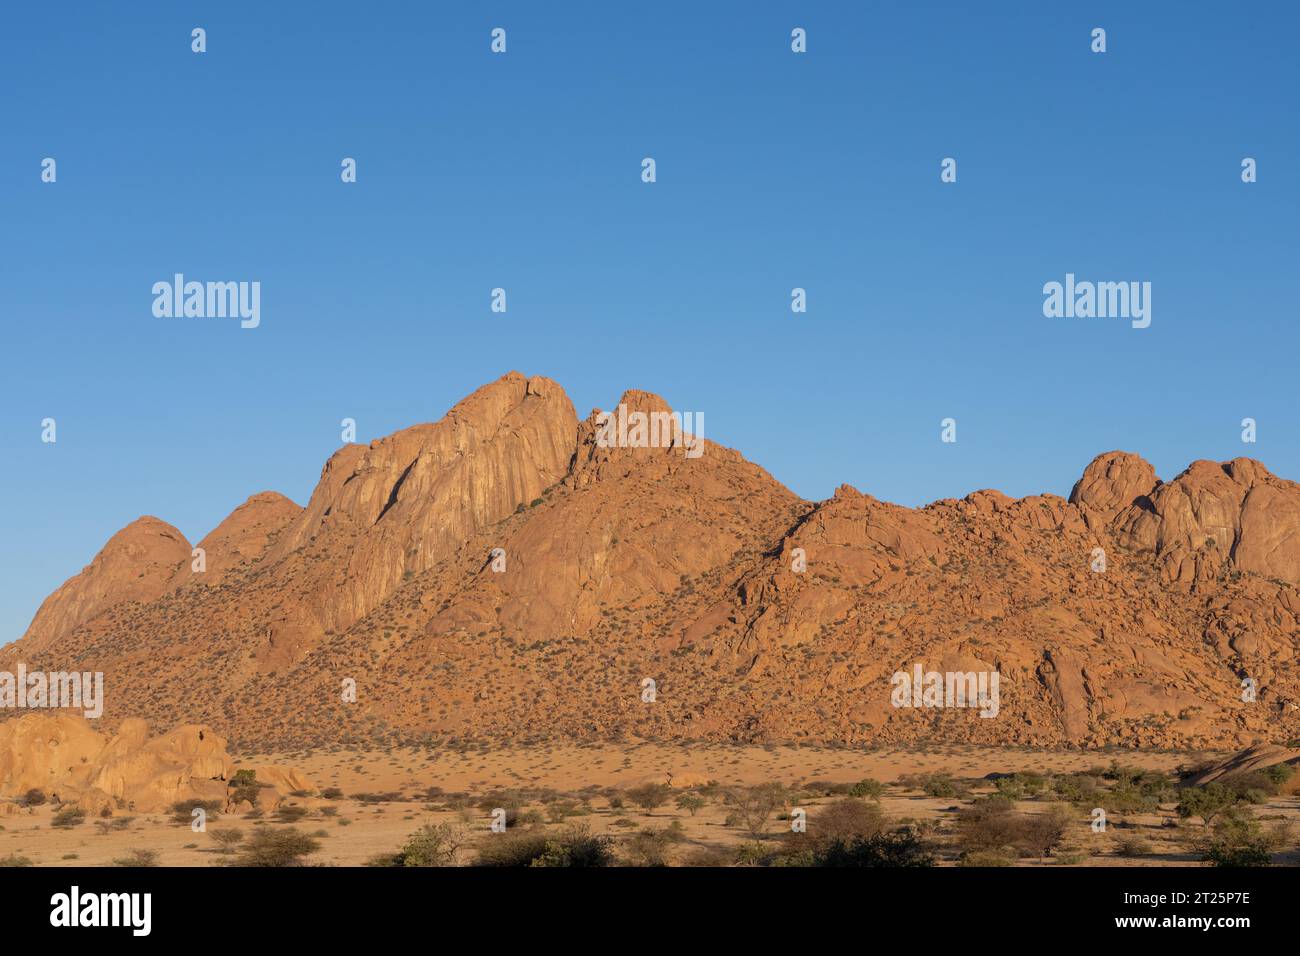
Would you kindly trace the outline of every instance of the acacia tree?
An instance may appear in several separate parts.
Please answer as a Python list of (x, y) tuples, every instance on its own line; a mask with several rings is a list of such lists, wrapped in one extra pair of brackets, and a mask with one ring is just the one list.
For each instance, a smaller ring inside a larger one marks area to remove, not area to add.
[(734, 808), (734, 819), (755, 839), (760, 839), (764, 836), (768, 822), (773, 814), (785, 804), (787, 797), (785, 788), (777, 783), (767, 783), (732, 791), (730, 801)]
[(1177, 808), (1179, 818), (1200, 817), (1204, 826), (1208, 827), (1214, 818), (1237, 802), (1237, 794), (1220, 783), (1214, 782), (1202, 787), (1191, 787), (1184, 790)]
[(652, 815), (652, 811), (665, 804), (671, 794), (671, 789), (667, 784), (659, 783), (651, 783), (627, 790), (627, 797), (646, 811), (648, 815)]

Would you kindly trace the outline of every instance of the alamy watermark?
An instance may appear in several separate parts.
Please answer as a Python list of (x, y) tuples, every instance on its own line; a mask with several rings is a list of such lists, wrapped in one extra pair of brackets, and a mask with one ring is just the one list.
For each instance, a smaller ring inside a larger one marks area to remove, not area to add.
[(1151, 281), (1109, 282), (1076, 281), (1074, 273), (1066, 273), (1065, 282), (1048, 281), (1043, 287), (1044, 300), (1043, 313), (1045, 317), (1116, 318), (1129, 318), (1133, 328), (1145, 329), (1151, 324)]
[(620, 404), (615, 412), (602, 412), (597, 415), (597, 427), (596, 444), (602, 448), (662, 448), (685, 447), (685, 458), (700, 458), (704, 450), (704, 436), (703, 413), (658, 411), (648, 413), (639, 411), (628, 412), (626, 404)]
[(103, 711), (103, 690), (104, 676), (102, 672), (58, 672), (28, 671), (25, 664), (19, 662), (16, 672), (0, 671), (0, 708), (62, 708), (83, 710), (83, 716), (89, 719), (99, 718)]
[(201, 282), (185, 280), (183, 274), (176, 273), (171, 282), (159, 281), (152, 286), (154, 316), (161, 318), (184, 317), (209, 318), (241, 318), (241, 328), (257, 328), (260, 324), (260, 281)]
[(1000, 674), (996, 671), (944, 672), (924, 671), (921, 663), (916, 663), (911, 673), (900, 671), (894, 673), (890, 681), (894, 688), (891, 694), (891, 704), (897, 708), (980, 708), (980, 718), (997, 717), (1000, 705)]

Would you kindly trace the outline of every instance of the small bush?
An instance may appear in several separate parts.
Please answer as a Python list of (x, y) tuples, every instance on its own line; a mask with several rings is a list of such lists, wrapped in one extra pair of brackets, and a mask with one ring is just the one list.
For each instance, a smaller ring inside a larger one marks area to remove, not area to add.
[(565, 833), (557, 835), (549, 835), (540, 830), (529, 830), (490, 835), (479, 848), (478, 865), (493, 867), (553, 866), (588, 867), (612, 865), (612, 852), (607, 838), (591, 836), (586, 827), (574, 827)]
[(1295, 768), (1287, 763), (1277, 763), (1263, 769), (1261, 773), (1271, 781), (1279, 786), (1286, 783), (1295, 774)]
[(934, 773), (927, 777), (922, 786), (923, 791), (930, 797), (953, 797), (958, 795), (957, 785), (950, 775), (945, 773)]
[(198, 799), (191, 799), (174, 803), (169, 807), (173, 822), (188, 825), (193, 822), (193, 809), (203, 809), (206, 815), (213, 816), (218, 815), (222, 807), (222, 802), (215, 800), (206, 801)]
[(464, 833), (448, 823), (438, 825), (425, 825), (414, 833), (396, 856), (395, 865), (407, 867), (439, 867), (456, 865), (456, 855), (464, 841)]
[(667, 850), (674, 840), (669, 831), (646, 828), (628, 837), (625, 844), (630, 860), (634, 865), (648, 867), (662, 867), (667, 865)]
[(991, 850), (1000, 850), (1015, 843), (1015, 826), (1012, 800), (1004, 796), (996, 795), (975, 800), (972, 805), (959, 811), (957, 817), (958, 845), (967, 853)]
[(1284, 826), (1269, 832), (1264, 831), (1260, 823), (1247, 811), (1237, 808), (1230, 808), (1220, 812), (1212, 833), (1202, 846), (1202, 859), (1218, 867), (1260, 867), (1270, 865), (1272, 855), (1288, 837), (1288, 829)]
[(234, 847), (242, 841), (244, 837), (243, 831), (233, 828), (216, 828), (208, 831), (208, 835), (219, 844), (219, 852), (227, 855), (233, 853)]
[(694, 793), (686, 793), (677, 798), (676, 805), (678, 808), (688, 811), (691, 816), (695, 816), (699, 810), (703, 808), (706, 804), (705, 799), (698, 794)]
[(626, 791), (627, 798), (650, 814), (653, 810), (665, 804), (671, 795), (672, 789), (667, 784), (657, 783), (652, 783), (633, 788)]
[(1151, 844), (1143, 838), (1135, 836), (1123, 836), (1117, 842), (1116, 855), (1128, 858), (1140, 857), (1149, 855), (1153, 852)]
[(964, 853), (958, 861), (957, 865), (961, 867), (1007, 867), (1015, 865), (1012, 860), (998, 852), (984, 850)]
[(885, 827), (885, 820), (878, 806), (850, 798), (843, 798), (817, 810), (809, 822), (807, 833), (793, 835), (790, 839), (796, 850), (808, 848), (818, 852), (825, 851), (831, 843), (837, 842), (849, 843), (857, 839), (868, 840), (880, 834)]
[(852, 786), (848, 791), (849, 797), (866, 798), (878, 801), (885, 791), (885, 785), (876, 779), (868, 778), (860, 781)]
[(822, 867), (926, 867), (934, 866), (934, 858), (913, 828), (904, 826), (887, 833), (879, 833), (869, 838), (856, 838), (850, 841), (836, 840), (814, 854), (812, 865)]
[(115, 866), (122, 867), (158, 867), (158, 854), (155, 850), (137, 848), (129, 851), (126, 857), (112, 859)]
[(86, 811), (76, 807), (64, 807), (57, 812), (51, 822), (51, 826), (57, 828), (71, 828), (84, 822), (86, 815)]
[(245, 841), (242, 851), (235, 861), (235, 865), (257, 867), (288, 867), (302, 865), (302, 857), (319, 850), (320, 845), (318, 841), (292, 827), (277, 829), (264, 827), (255, 830), (251, 838)]

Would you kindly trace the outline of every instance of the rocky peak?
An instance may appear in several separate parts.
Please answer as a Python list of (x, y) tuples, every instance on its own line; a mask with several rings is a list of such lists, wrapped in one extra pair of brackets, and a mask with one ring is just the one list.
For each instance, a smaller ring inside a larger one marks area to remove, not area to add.
[(191, 547), (182, 532), (154, 516), (144, 516), (127, 525), (112, 536), (87, 567), (67, 581), (44, 601), (24, 636), (24, 650), (32, 654), (47, 649), (64, 633), (96, 617), (113, 606), (125, 601), (151, 602), (163, 594), (179, 565), (190, 560)]
[(1079, 507), (1090, 527), (1100, 527), (1106, 525), (1121, 511), (1134, 504), (1139, 499), (1150, 494), (1159, 483), (1152, 465), (1137, 455), (1121, 451), (1112, 451), (1097, 456), (1086, 468), (1070, 494), (1069, 501)]

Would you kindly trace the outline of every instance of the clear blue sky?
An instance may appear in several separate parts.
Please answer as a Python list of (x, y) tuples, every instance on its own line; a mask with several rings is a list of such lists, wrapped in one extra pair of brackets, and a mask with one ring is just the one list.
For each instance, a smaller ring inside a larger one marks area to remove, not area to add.
[[(992, 486), (1014, 495), (1067, 491), (1093, 455), (1117, 447), (1144, 454), (1167, 479), (1195, 458), (1259, 457), (1282, 476), (1300, 477), (1296, 387), (1300, 57), (1295, 3), (561, 3), (135, 3), (8, 4), (0, 20), (0, 280), (4, 318), (0, 397), (0, 641), (20, 636), (43, 596), (85, 565), (113, 532), (143, 513), (159, 515), (196, 541), (251, 493), (272, 488), (305, 503), (346, 417), (356, 418), (361, 442), (440, 416), (462, 395), (512, 369), (558, 379), (582, 415), (636, 386), (706, 415), (706, 436), (737, 448), (806, 498), (826, 498), (841, 481), (909, 506)], [(262, 282), (262, 327), (244, 331), (232, 320), (154, 318), (150, 287), (173, 276)], [(1044, 318), (1042, 285), (1065, 276), (1153, 283), (1153, 325), (1139, 332), (1123, 320)], [(1242, 417), (1259, 420), (1258, 445), (1240, 443)], [(358, 159), (359, 183), (340, 183), (342, 157)], [(507, 54), (489, 53), (489, 30), (507, 29)], [(1092, 27), (1108, 29), (1108, 53), (1089, 52)], [(808, 289), (808, 314), (789, 311), (793, 286)], [(1258, 159), (1259, 183), (1240, 182), (1242, 157)], [(509, 312), (489, 312), (489, 291), (507, 288)], [(808, 29), (808, 54), (790, 52), (792, 27)], [(958, 443), (939, 442), (939, 421), (957, 418)], [(958, 183), (940, 183), (939, 162), (957, 158)], [(208, 53), (190, 52), (192, 27), (207, 28)], [(40, 421), (58, 420), (58, 444), (41, 444)], [(58, 182), (39, 182), (43, 157), (57, 159)], [(644, 156), (657, 159), (658, 183), (640, 182)]]

